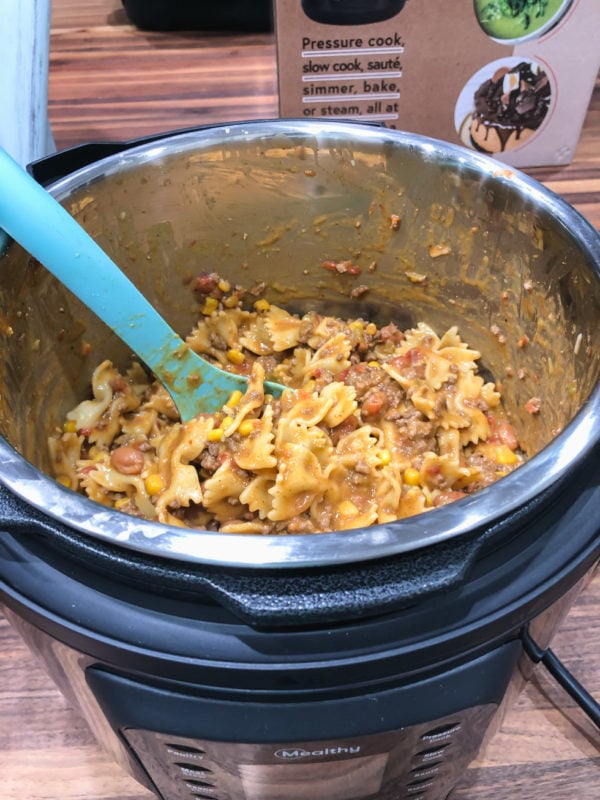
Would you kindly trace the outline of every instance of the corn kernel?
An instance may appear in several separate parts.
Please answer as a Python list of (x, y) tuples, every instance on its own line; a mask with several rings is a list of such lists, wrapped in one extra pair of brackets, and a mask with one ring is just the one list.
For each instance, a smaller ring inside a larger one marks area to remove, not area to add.
[(231, 288), (231, 286), (230, 282), (224, 279), (220, 279), (217, 285), (219, 290), (223, 292), (229, 292)]
[(155, 495), (159, 493), (163, 488), (163, 481), (160, 475), (155, 473), (148, 475), (144, 482), (145, 488), (149, 495)]
[(373, 335), (377, 332), (377, 327), (374, 323), (370, 323), (366, 326), (366, 330), (365, 328), (367, 334), (372, 336)]
[(68, 420), (63, 424), (63, 429), (64, 433), (76, 433), (77, 429), (77, 424), (75, 420)]
[(65, 475), (61, 475), (56, 478), (57, 482), (69, 489), (72, 488), (71, 480), (70, 480), (69, 476)]
[(241, 422), (238, 428), (238, 432), (243, 436), (247, 436), (251, 434), (254, 430), (255, 424), (253, 420), (248, 420), (246, 419)]
[(364, 328), (362, 321), (358, 320), (357, 320), (350, 323), (349, 328), (354, 332), (358, 334), (360, 334), (363, 332)]
[(238, 305), (239, 299), (236, 293), (229, 296), (223, 299), (223, 305), (227, 308), (234, 308)]
[(345, 517), (350, 517), (358, 515), (358, 508), (353, 502), (349, 500), (345, 500), (339, 504), (338, 509), (339, 514)]
[(123, 508), (129, 504), (129, 498), (125, 497), (115, 501), (114, 506), (115, 509), (119, 510)]
[(227, 351), (227, 357), (230, 362), (236, 365), (240, 365), (244, 362), (245, 358), (243, 352), (238, 349), (231, 349)]
[(207, 297), (205, 301), (204, 305), (202, 309), (202, 315), (208, 316), (212, 314), (217, 310), (218, 306), (218, 302), (215, 298), (211, 297)]
[(268, 311), (270, 308), (270, 303), (265, 299), (258, 299), (254, 304), (254, 309), (258, 312)]
[(239, 403), (242, 397), (243, 397), (243, 393), (239, 390), (235, 390), (230, 396), (227, 403), (227, 407), (232, 409), (236, 407)]
[(418, 470), (414, 468), (410, 467), (404, 471), (403, 475), (403, 479), (405, 483), (411, 486), (415, 486), (419, 485), (420, 481), (420, 474)]
[(226, 416), (225, 416), (222, 422), (220, 427), (224, 430), (228, 428), (229, 426), (233, 424), (234, 420), (234, 418), (228, 415)]
[(377, 361), (369, 361), (368, 364), (368, 366), (375, 368), (380, 368), (381, 364)]
[(96, 462), (103, 460), (104, 452), (102, 449), (95, 445), (89, 449), (88, 455), (90, 459)]
[(383, 466), (390, 464), (391, 460), (391, 452), (387, 449), (383, 449), (377, 453), (377, 459), (380, 465)]
[(495, 461), (499, 464), (507, 466), (517, 463), (518, 457), (506, 444), (492, 445), (490, 454), (494, 461)]
[(208, 432), (207, 437), (208, 442), (217, 442), (222, 440), (224, 434), (224, 430), (221, 426), (217, 428), (215, 428)]

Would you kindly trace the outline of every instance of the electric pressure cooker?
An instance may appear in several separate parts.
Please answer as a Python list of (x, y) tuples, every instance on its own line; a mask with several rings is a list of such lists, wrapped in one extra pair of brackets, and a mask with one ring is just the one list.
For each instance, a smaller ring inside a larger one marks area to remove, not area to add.
[[(123, 344), (16, 244), (5, 240), (0, 272), (4, 359), (0, 367), (0, 597), (3, 611), (116, 760), (163, 800), (209, 797), (225, 800), (446, 798), (538, 661), (554, 664), (549, 646), (553, 633), (600, 555), (600, 329), (600, 236), (573, 208), (526, 176), (470, 151), (416, 135), (347, 123), (282, 120), (218, 126), (120, 144), (91, 144), (38, 161), (30, 169), (90, 232), (173, 325), (185, 335), (198, 312), (189, 294), (189, 277), (209, 269), (239, 283), (264, 282), (268, 297), (292, 310), (355, 311), (375, 321), (392, 320), (405, 327), (423, 320), (440, 330), (457, 323), (462, 336), (482, 352), (483, 368), (499, 383), (527, 462), (492, 485), (457, 502), (389, 524), (335, 533), (266, 536), (223, 534), (158, 525), (96, 504), (49, 478), (45, 440), (69, 408), (84, 397), (95, 357), (125, 364), (130, 356)], [(352, 291), (358, 278), (319, 268), (325, 258), (378, 266), (360, 274), (360, 300)], [(594, 716), (598, 706), (571, 682), (571, 689)], [(445, 257), (430, 259), (428, 247), (443, 240)], [(394, 231), (383, 222), (391, 212), (402, 221)], [(532, 394), (541, 400), (538, 414), (526, 410)], [(415, 268), (427, 279), (411, 281)]]

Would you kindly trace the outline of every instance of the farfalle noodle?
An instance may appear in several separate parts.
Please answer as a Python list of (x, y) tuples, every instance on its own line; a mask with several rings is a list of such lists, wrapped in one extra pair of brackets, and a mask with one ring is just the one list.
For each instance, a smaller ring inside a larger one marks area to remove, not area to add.
[[(102, 504), (159, 523), (240, 534), (320, 533), (388, 522), (428, 511), (483, 488), (523, 463), (511, 425), (505, 419), (498, 387), (476, 373), (480, 353), (463, 342), (454, 326), (440, 336), (424, 323), (403, 332), (390, 323), (382, 327), (362, 318), (346, 320), (313, 312), (299, 316), (259, 299), (252, 308), (242, 308), (239, 288), (235, 295), (222, 293), (202, 310), (198, 324), (185, 341), (191, 348), (228, 369), (249, 376), (247, 393), (235, 393), (218, 414), (201, 413), (183, 424), (168, 393), (135, 362), (123, 375), (106, 359), (93, 371), (90, 396), (68, 412), (63, 427), (49, 440), (56, 479)], [(119, 471), (119, 459), (110, 455), (123, 446), (139, 450), (128, 475)], [(288, 387), (279, 400), (264, 393), (265, 375)]]

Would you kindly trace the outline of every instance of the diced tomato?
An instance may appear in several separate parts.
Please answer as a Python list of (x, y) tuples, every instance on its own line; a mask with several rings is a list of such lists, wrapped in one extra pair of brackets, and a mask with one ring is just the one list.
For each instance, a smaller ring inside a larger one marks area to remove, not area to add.
[(362, 411), (368, 415), (374, 415), (379, 413), (387, 404), (387, 397), (384, 391), (376, 390), (370, 393), (365, 399), (362, 404)]
[(354, 264), (349, 260), (338, 262), (329, 260), (322, 262), (322, 267), (330, 271), (341, 273), (341, 274), (346, 273), (352, 275), (360, 275), (362, 270), (358, 265)]
[(425, 367), (425, 354), (422, 349), (418, 347), (414, 347), (407, 351), (406, 353), (391, 360), (391, 364), (398, 369), (402, 371), (417, 368)]
[(487, 441), (493, 444), (504, 444), (512, 450), (516, 450), (518, 446), (518, 438), (515, 430), (512, 424), (505, 420), (497, 420), (493, 414), (489, 414), (487, 418), (490, 429), (490, 434)]
[(445, 505), (453, 502), (467, 496), (465, 492), (449, 490), (439, 494), (434, 498), (433, 505), (437, 507)]

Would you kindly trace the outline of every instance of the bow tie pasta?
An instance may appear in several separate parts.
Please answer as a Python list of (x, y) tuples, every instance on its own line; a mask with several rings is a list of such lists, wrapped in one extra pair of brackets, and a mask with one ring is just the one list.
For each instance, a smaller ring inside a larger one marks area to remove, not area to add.
[[(523, 461), (514, 430), (505, 419), (497, 387), (477, 374), (478, 352), (462, 341), (456, 327), (439, 334), (423, 323), (402, 332), (392, 323), (380, 328), (366, 319), (342, 319), (313, 312), (298, 316), (259, 298), (250, 309), (242, 307), (240, 289), (209, 294), (204, 300), (199, 321), (186, 340), (191, 348), (224, 368), (249, 376), (248, 391), (234, 393), (218, 414), (202, 414), (183, 424), (167, 391), (135, 362), (122, 374), (106, 359), (92, 372), (91, 396), (72, 409), (49, 443), (56, 479), (108, 507), (166, 524), (233, 533), (279, 534), (328, 532), (384, 523), (430, 510), (474, 492), (514, 469)], [(278, 400), (264, 393), (265, 376), (289, 386)]]

